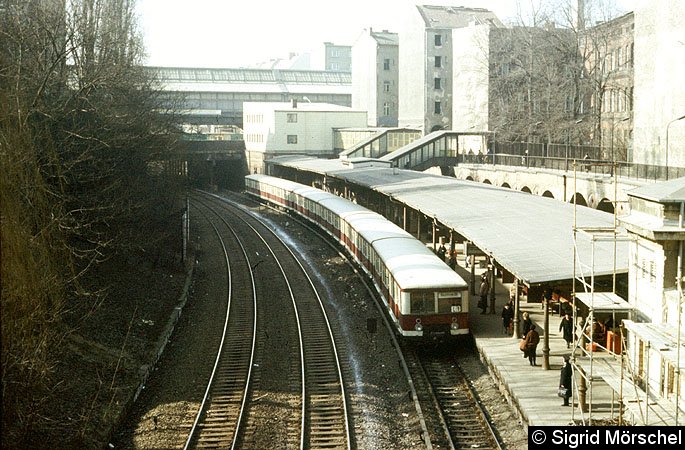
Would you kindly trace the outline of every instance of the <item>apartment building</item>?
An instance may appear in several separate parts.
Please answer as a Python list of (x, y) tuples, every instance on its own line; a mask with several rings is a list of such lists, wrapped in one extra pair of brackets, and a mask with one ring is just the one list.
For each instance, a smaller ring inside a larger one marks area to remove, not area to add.
[(335, 72), (351, 72), (352, 63), (351, 50), (351, 46), (347, 45), (339, 45), (329, 42), (324, 42), (325, 50), (325, 70)]
[(386, 30), (378, 32), (370, 28), (363, 31), (352, 47), (352, 63), (355, 68), (352, 73), (352, 108), (368, 111), (368, 125), (374, 127), (395, 127), (398, 123), (399, 83), (399, 38), (397, 33), (393, 33)]
[(598, 133), (593, 137), (595, 142), (604, 148), (604, 158), (626, 162), (632, 158), (630, 152), (632, 148), (634, 93), (634, 29), (635, 15), (631, 12), (615, 19), (595, 25), (582, 33), (582, 56), (585, 62), (586, 86), (590, 94), (590, 104), (598, 125)]
[(495, 27), (502, 27), (501, 21), (488, 9), (427, 5), (417, 5), (408, 11), (403, 28), (400, 33), (399, 65), (399, 125), (409, 127), (422, 129), (425, 133), (443, 129), (453, 129), (453, 99), (464, 92), (455, 92), (453, 87), (454, 63), (458, 59), (456, 55), (472, 42), (463, 40), (455, 31), (473, 24), (483, 24)]

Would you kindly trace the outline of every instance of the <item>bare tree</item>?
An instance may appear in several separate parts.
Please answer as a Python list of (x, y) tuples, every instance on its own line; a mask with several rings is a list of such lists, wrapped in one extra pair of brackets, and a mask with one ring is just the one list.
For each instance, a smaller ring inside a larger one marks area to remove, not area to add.
[(605, 96), (611, 89), (612, 76), (604, 60), (608, 48), (613, 39), (613, 28), (599, 25), (586, 28), (586, 23), (597, 23), (596, 17), (607, 18), (617, 10), (608, 2), (594, 2), (587, 8), (583, 1), (578, 2), (580, 6), (569, 0), (530, 1), (525, 5), (519, 4), (519, 19), (515, 26), (491, 34), (490, 122), (502, 139), (566, 144), (570, 143), (602, 145), (602, 130)]
[(22, 431), (51, 421), (39, 408), (60, 381), (51, 379), (53, 351), (67, 331), (60, 319), (68, 300), (82, 301), (88, 297), (80, 281), (87, 270), (116, 251), (155, 246), (154, 237), (172, 221), (179, 186), (175, 177), (163, 169), (174, 156), (175, 114), (159, 114), (166, 108), (154, 83), (139, 65), (143, 49), (135, 26), (132, 0), (0, 0), (0, 155), (2, 159), (2, 337), (3, 443), (12, 442)]

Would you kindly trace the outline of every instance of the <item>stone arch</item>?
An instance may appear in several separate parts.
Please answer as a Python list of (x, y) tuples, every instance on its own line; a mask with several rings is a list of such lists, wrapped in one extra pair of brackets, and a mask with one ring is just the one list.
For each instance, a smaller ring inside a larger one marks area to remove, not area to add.
[(603, 211), (614, 214), (614, 205), (609, 199), (605, 198), (603, 198), (597, 205), (597, 209), (601, 211)]
[(526, 186), (525, 186), (521, 188), (521, 191), (524, 192), (531, 194), (532, 194), (532, 192), (530, 188)]
[(471, 176), (467, 176), (466, 179), (468, 181), (474, 181), (473, 177)]
[(542, 197), (545, 197), (554, 199), (554, 195), (548, 190), (547, 190), (543, 192)]
[(486, 179), (482, 181), (484, 182), (482, 183), (490, 185), (492, 184), (490, 180)]
[(579, 193), (577, 193), (570, 199), (570, 203), (574, 203), (574, 202), (578, 205), (583, 206), (587, 206), (587, 202), (583, 195)]
[(501, 187), (506, 188), (511, 188), (511, 186), (507, 183), (506, 182), (502, 184)]

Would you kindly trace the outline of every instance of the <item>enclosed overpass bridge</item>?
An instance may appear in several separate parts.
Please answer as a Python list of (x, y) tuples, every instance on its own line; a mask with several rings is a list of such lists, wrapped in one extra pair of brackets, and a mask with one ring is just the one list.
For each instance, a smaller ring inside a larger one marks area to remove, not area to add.
[(177, 67), (149, 67), (148, 69), (161, 84), (162, 90), (168, 93), (169, 100), (173, 101), (180, 96), (188, 123), (201, 124), (234, 125), (242, 128), (243, 102), (287, 102), (294, 98), (303, 101), (329, 103), (344, 106), (351, 106), (351, 74), (344, 72), (262, 69), (181, 68)]

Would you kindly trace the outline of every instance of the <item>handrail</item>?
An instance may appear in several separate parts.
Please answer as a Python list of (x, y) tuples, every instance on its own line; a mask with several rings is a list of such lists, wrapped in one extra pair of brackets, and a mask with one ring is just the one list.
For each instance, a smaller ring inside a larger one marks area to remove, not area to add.
[[(580, 170), (590, 174), (611, 176), (615, 166), (611, 161), (604, 159), (582, 159), (523, 155), (517, 154), (499, 154), (473, 155), (458, 155), (458, 164), (468, 164), (498, 166), (523, 167), (537, 169), (547, 169), (569, 171), (574, 161), (578, 164)], [(671, 167), (643, 164), (616, 160), (615, 167), (617, 177), (639, 180), (647, 180), (654, 181), (685, 177), (685, 167)]]

